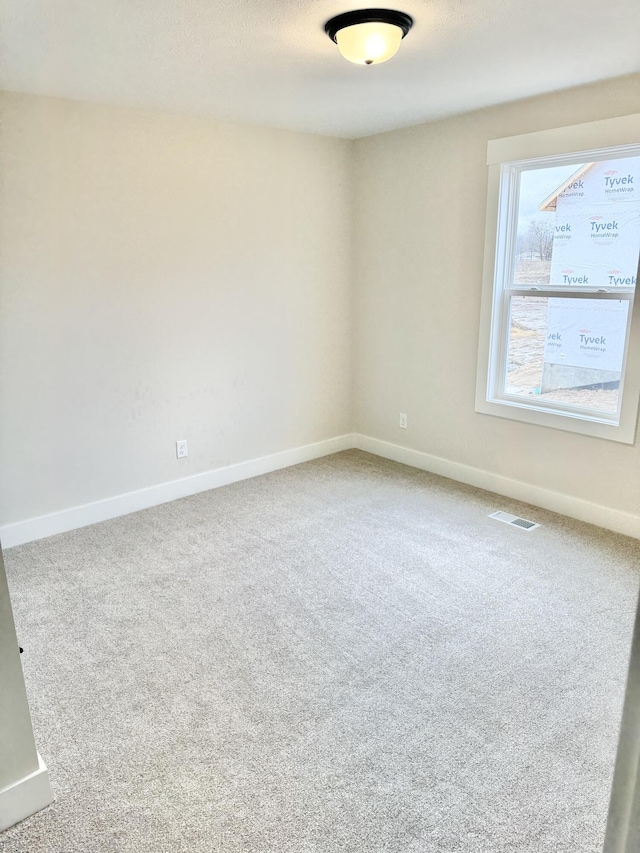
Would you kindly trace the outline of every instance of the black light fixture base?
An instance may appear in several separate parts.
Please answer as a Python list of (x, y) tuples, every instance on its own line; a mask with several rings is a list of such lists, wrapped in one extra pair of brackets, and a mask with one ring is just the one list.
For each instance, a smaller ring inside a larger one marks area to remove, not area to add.
[(367, 9), (347, 12), (334, 17), (326, 22), (325, 31), (332, 40), (337, 43), (336, 35), (341, 29), (359, 24), (374, 22), (394, 25), (400, 28), (404, 38), (413, 25), (413, 19), (408, 15), (399, 11), (384, 9)]

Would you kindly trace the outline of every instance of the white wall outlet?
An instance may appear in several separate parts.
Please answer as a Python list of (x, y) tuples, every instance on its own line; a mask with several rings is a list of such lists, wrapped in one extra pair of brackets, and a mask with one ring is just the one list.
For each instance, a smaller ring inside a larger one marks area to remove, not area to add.
[(408, 419), (407, 414), (403, 413), (400, 413), (399, 418), (399, 427), (403, 429), (407, 429), (408, 423)]
[(188, 456), (187, 440), (177, 440), (176, 443), (176, 454), (177, 458), (183, 458)]

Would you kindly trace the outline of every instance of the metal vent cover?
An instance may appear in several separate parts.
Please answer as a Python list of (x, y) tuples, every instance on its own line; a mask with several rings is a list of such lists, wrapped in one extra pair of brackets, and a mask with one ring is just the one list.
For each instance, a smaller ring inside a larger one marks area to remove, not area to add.
[(539, 524), (517, 516), (501, 511), (497, 511), (488, 515), (490, 517), (524, 530), (530, 531), (540, 526)]

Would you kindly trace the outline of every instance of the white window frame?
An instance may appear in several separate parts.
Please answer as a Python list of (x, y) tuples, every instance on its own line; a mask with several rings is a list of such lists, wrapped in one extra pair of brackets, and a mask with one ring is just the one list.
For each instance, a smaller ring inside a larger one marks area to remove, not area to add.
[(551, 408), (510, 395), (496, 393), (496, 377), (505, 364), (509, 324), (504, 312), (510, 296), (524, 295), (545, 297), (566, 296), (568, 289), (551, 287), (538, 290), (511, 287), (509, 293), (503, 288), (505, 259), (510, 257), (509, 247), (499, 246), (499, 233), (513, 217), (513, 181), (501, 180), (504, 171), (525, 168), (528, 161), (534, 163), (549, 157), (549, 164), (568, 162), (588, 162), (603, 158), (603, 149), (620, 149), (606, 154), (607, 158), (639, 153), (633, 150), (640, 144), (640, 113), (618, 118), (489, 141), (487, 154), (488, 188), (482, 298), (475, 408), (477, 412), (631, 444), (635, 442), (640, 396), (640, 298), (634, 299), (632, 289), (623, 288), (611, 293), (583, 290), (579, 294), (573, 289), (572, 298), (587, 298), (597, 293), (597, 298), (629, 299), (629, 304), (627, 344), (623, 365), (621, 386), (622, 402), (619, 414), (613, 416), (554, 403)]

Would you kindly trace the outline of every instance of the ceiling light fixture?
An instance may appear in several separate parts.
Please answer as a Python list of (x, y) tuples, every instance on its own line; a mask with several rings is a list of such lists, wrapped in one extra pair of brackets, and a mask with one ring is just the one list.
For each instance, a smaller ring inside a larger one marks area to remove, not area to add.
[(343, 13), (329, 20), (325, 25), (325, 32), (337, 45), (342, 56), (353, 63), (368, 65), (381, 63), (393, 57), (397, 51), (403, 38), (413, 26), (413, 19), (405, 13), (386, 9), (368, 9)]

